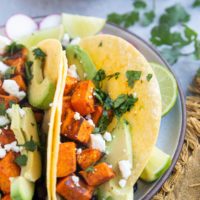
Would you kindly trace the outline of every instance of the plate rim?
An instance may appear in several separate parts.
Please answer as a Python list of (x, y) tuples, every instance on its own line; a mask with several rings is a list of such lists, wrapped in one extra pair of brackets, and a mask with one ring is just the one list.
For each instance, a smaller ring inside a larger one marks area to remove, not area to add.
[[(183, 146), (186, 133), (186, 107), (184, 95), (182, 90), (181, 85), (175, 74), (168, 63), (160, 54), (153, 45), (152, 45), (147, 41), (133, 32), (128, 30), (124, 28), (109, 22), (107, 22), (105, 23), (112, 27), (113, 27), (122, 31), (129, 34), (130, 35), (137, 38), (138, 39), (152, 50), (160, 59), (165, 65), (172, 74), (174, 77), (177, 83), (178, 91), (178, 93), (180, 97), (181, 106), (182, 114), (181, 128), (180, 132), (180, 136), (178, 142), (177, 147), (174, 154), (172, 159), (172, 163), (168, 170), (165, 173), (158, 181), (149, 192), (147, 192), (145, 196), (140, 199), (140, 200), (144, 200), (151, 199), (160, 189), (167, 179), (171, 174), (177, 162)], [(31, 17), (34, 19), (38, 19), (46, 17), (48, 15), (40, 15), (42, 16), (37, 16)], [(5, 23), (4, 25), (0, 25), (0, 28), (5, 28)]]

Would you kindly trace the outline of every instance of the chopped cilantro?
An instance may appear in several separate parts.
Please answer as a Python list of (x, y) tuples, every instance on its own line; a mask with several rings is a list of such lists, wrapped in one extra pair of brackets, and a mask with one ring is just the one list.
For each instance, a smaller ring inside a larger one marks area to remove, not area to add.
[(193, 7), (197, 7), (200, 6), (200, 0), (195, 0), (192, 5)]
[[(107, 128), (110, 122), (109, 115), (108, 116), (108, 111), (103, 111), (103, 113), (98, 123), (98, 126), (97, 127), (99, 132), (106, 131)], [(95, 131), (97, 131), (96, 129)]]
[(101, 86), (100, 85), (100, 82), (104, 80), (106, 78), (106, 74), (104, 70), (103, 69), (99, 69), (101, 70), (98, 70), (93, 79), (94, 82), (97, 87)]
[(118, 117), (120, 117), (125, 113), (126, 113), (128, 110), (129, 112), (134, 105), (136, 101), (137, 103), (138, 98), (133, 98), (135, 97), (131, 94), (129, 95), (123, 94), (120, 95), (116, 98), (118, 99), (115, 99), (113, 103), (114, 103), (114, 107), (113, 105), (115, 115)]
[(118, 78), (120, 74), (121, 73), (117, 72), (112, 74), (111, 74), (106, 77), (107, 79), (108, 77), (108, 81), (109, 80), (114, 77), (115, 79), (119, 79)]
[(94, 168), (95, 167), (91, 166), (89, 167), (84, 171), (88, 173), (89, 172), (93, 172), (94, 170)]
[(200, 40), (195, 40), (195, 45), (194, 43), (195, 47), (195, 51), (194, 54), (196, 58), (196, 59), (200, 59)]
[(28, 151), (34, 152), (37, 148), (38, 146), (36, 142), (34, 140), (33, 142), (32, 136), (30, 140), (25, 142), (24, 144), (18, 146), (22, 146), (23, 147)]
[(16, 157), (15, 162), (18, 164), (16, 165), (22, 166), (26, 166), (27, 162), (28, 159), (26, 155), (18, 155), (20, 156)]
[(4, 103), (0, 103), (0, 115), (5, 115), (6, 113), (6, 107)]
[(146, 27), (147, 26), (149, 25), (154, 21), (155, 17), (155, 13), (152, 9), (151, 11), (146, 12), (143, 14), (143, 18), (141, 20), (141, 25)]
[(9, 106), (11, 109), (12, 105), (16, 104), (16, 102), (12, 101), (11, 99), (9, 102)]
[(98, 46), (98, 47), (102, 47), (103, 46), (103, 42), (101, 41)]
[(114, 199), (110, 196), (105, 199), (107, 200), (112, 200)]
[(27, 82), (30, 82), (31, 81), (33, 77), (31, 69), (33, 62), (31, 61), (27, 61), (25, 64), (25, 75)]
[(128, 70), (126, 73), (126, 75), (128, 82), (129, 87), (131, 87), (131, 89), (134, 85), (135, 81), (139, 80), (141, 76), (141, 71)]
[(150, 81), (153, 76), (152, 74), (148, 74), (146, 77), (147, 81)]
[(199, 77), (200, 77), (200, 68), (199, 68), (196, 73), (196, 76)]
[(43, 60), (46, 56), (46, 54), (39, 48), (37, 48), (33, 50), (33, 53), (35, 57), (35, 59), (39, 59)]
[(14, 54), (19, 51), (23, 49), (25, 47), (21, 44), (17, 44), (16, 42), (12, 42), (10, 45), (6, 46), (5, 53), (6, 53), (12, 56)]
[(14, 67), (9, 67), (6, 71), (4, 75), (4, 79), (10, 79), (15, 73), (16, 68)]
[(147, 5), (145, 1), (143, 0), (135, 0), (133, 4), (135, 8), (139, 9), (143, 9), (147, 7)]

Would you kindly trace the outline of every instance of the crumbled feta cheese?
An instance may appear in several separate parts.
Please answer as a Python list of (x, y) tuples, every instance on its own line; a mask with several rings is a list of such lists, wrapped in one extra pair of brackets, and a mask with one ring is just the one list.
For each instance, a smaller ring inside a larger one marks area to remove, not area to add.
[(26, 113), (25, 112), (23, 109), (19, 109), (19, 113), (22, 118), (23, 118)]
[(81, 154), (82, 153), (82, 149), (80, 148), (77, 149), (77, 154)]
[(118, 162), (119, 168), (123, 178), (125, 179), (129, 179), (128, 178), (131, 174), (131, 169), (132, 167), (129, 161), (130, 160), (122, 160)]
[(76, 112), (75, 111), (74, 118), (76, 120), (80, 120), (81, 118), (81, 117), (80, 113)]
[(87, 120), (90, 125), (94, 127), (95, 127), (95, 125), (92, 119), (89, 119)]
[(22, 100), (26, 95), (27, 94), (23, 91), (19, 91), (19, 86), (16, 82), (15, 80), (4, 80), (2, 87), (5, 91), (11, 95), (15, 96), (16, 97), (20, 99), (18, 100)]
[(9, 181), (12, 182), (14, 179), (14, 177), (9, 177)]
[(50, 103), (49, 106), (52, 107), (53, 107), (53, 103)]
[(81, 39), (80, 37), (77, 37), (73, 39), (70, 43), (72, 45), (78, 45), (80, 43)]
[(72, 64), (74, 65), (71, 65), (68, 69), (68, 75), (72, 77), (77, 78), (79, 80), (80, 79), (78, 73), (77, 74), (77, 69), (76, 65)]
[(17, 142), (15, 141), (9, 144), (4, 145), (4, 148), (7, 152), (12, 150), (13, 151), (17, 153), (21, 151), (19, 150), (21, 150), (19, 146), (17, 146)]
[(5, 116), (0, 116), (0, 126), (2, 127), (10, 123), (10, 120)]
[(66, 33), (65, 33), (62, 40), (62, 45), (65, 47), (69, 44), (70, 40), (70, 36)]
[(87, 120), (91, 119), (91, 114), (87, 114), (89, 115), (85, 115), (87, 116), (85, 117)]
[(4, 158), (6, 155), (6, 150), (2, 148), (0, 148), (0, 159)]
[(106, 131), (103, 136), (106, 141), (108, 142), (112, 141), (112, 138), (111, 133)]
[(126, 186), (126, 182), (127, 182), (125, 179), (121, 179), (119, 182), (119, 186), (122, 188), (124, 188)]
[(73, 181), (76, 186), (79, 187), (80, 186), (79, 181), (79, 177), (78, 177), (74, 175), (73, 174), (72, 179)]
[(105, 140), (103, 138), (101, 134), (91, 134), (90, 138), (91, 136), (91, 145), (90, 143), (91, 147), (91, 148), (100, 150), (101, 152), (105, 152), (106, 147), (105, 142)]
[(107, 166), (110, 168), (114, 167), (110, 164)]
[(137, 93), (135, 91), (133, 94), (134, 99), (135, 98), (137, 98)]
[(4, 75), (5, 73), (9, 68), (9, 66), (0, 61), (0, 74)]

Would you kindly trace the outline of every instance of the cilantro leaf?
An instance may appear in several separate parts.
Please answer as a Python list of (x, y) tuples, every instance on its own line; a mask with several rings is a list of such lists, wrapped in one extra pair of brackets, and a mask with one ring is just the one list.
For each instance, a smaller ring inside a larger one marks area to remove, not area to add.
[(141, 76), (141, 71), (138, 71), (130, 70), (126, 72), (126, 76), (128, 80), (128, 86), (132, 88), (134, 85), (135, 81), (139, 80)]
[(193, 7), (197, 7), (200, 6), (200, 0), (195, 0), (192, 5)]
[(12, 42), (10, 45), (6, 46), (5, 51), (5, 53), (11, 55), (11, 56), (15, 53), (23, 49), (25, 47), (21, 44), (17, 44), (16, 42)]
[(31, 81), (33, 77), (31, 69), (33, 62), (31, 61), (27, 61), (25, 64), (25, 77), (28, 83), (29, 82)]
[(107, 128), (110, 122), (110, 117), (109, 119), (108, 111), (103, 111), (103, 113), (98, 123), (98, 126), (97, 127), (99, 132), (105, 131)]
[(26, 166), (28, 158), (26, 155), (18, 155), (20, 156), (16, 157), (15, 161), (17, 165), (22, 166)]
[(152, 79), (153, 75), (149, 73), (146, 77), (146, 78), (148, 82)]
[(106, 74), (104, 70), (102, 69), (98, 70), (97, 72), (93, 78), (94, 84), (95, 82), (96, 87), (99, 87), (100, 86), (100, 82), (104, 80), (106, 78)]
[(6, 71), (4, 75), (4, 79), (10, 79), (15, 73), (16, 68), (14, 67), (9, 67)]
[(119, 79), (118, 78), (120, 74), (121, 73), (118, 72), (111, 74), (106, 77), (106, 79), (107, 77), (109, 81), (111, 78)]
[(6, 107), (4, 103), (0, 103), (0, 115), (5, 115), (6, 113)]
[(141, 25), (145, 27), (146, 26), (147, 26), (153, 22), (155, 18), (155, 13), (152, 9), (151, 11), (145, 12), (143, 15), (143, 17), (141, 21)]
[(200, 77), (200, 68), (199, 68), (196, 73), (196, 76), (199, 77)]
[(200, 40), (195, 40), (194, 47), (195, 45), (195, 49), (194, 56), (197, 58), (195, 59), (200, 59)]
[(93, 172), (94, 171), (94, 167), (93, 166), (89, 166), (91, 167), (86, 168), (85, 172), (89, 173), (87, 172)]
[(39, 48), (37, 48), (33, 50), (33, 53), (35, 57), (35, 59), (39, 59), (43, 60), (46, 56), (46, 54)]
[(34, 140), (33, 142), (32, 136), (30, 140), (31, 141), (27, 141), (23, 144), (18, 146), (22, 146), (28, 151), (34, 152), (37, 148), (38, 146), (36, 142)]
[(183, 24), (185, 37), (187, 38), (189, 44), (190, 43), (193, 41), (196, 40), (198, 36), (197, 32), (192, 29), (185, 24)]
[(138, 9), (143, 9), (147, 7), (147, 5), (145, 1), (143, 0), (135, 0), (133, 4), (134, 7)]

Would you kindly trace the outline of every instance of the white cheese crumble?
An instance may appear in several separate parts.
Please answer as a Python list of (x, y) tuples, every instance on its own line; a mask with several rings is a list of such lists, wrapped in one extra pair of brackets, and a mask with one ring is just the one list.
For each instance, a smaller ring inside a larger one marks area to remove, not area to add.
[(91, 145), (90, 143), (91, 147), (91, 148), (100, 150), (101, 152), (105, 152), (106, 147), (105, 142), (105, 141), (102, 136), (101, 134), (91, 134), (90, 139), (91, 137)]
[(2, 148), (0, 148), (0, 159), (4, 158), (6, 155), (6, 150)]
[(5, 91), (11, 95), (12, 95), (16, 97), (20, 100), (22, 100), (26, 95), (27, 94), (23, 91), (19, 91), (19, 89), (20, 89), (18, 84), (17, 84), (15, 80), (4, 80), (2, 87)]
[(135, 91), (133, 94), (134, 99), (135, 98), (137, 98), (137, 93)]
[(10, 123), (10, 120), (5, 116), (0, 116), (0, 126), (4, 126)]
[(26, 113), (25, 112), (23, 109), (19, 109), (19, 113), (22, 118), (24, 117)]
[(50, 102), (49, 107), (53, 107), (53, 103), (51, 103)]
[(6, 112), (11, 119), (12, 116), (12, 108), (8, 108), (6, 111)]
[(95, 125), (92, 119), (89, 119), (87, 120), (90, 125), (94, 127), (95, 127)]
[(110, 168), (114, 167), (110, 164), (108, 164), (108, 167)]
[(82, 153), (82, 149), (80, 148), (77, 149), (77, 154), (81, 154)]
[(76, 65), (72, 64), (74, 65), (71, 65), (68, 69), (68, 75), (72, 77), (77, 78), (79, 80), (80, 79), (78, 73), (77, 74), (77, 69)]
[(106, 131), (103, 136), (106, 141), (108, 142), (112, 141), (112, 137), (111, 133)]
[(122, 188), (124, 188), (126, 184), (127, 181), (125, 179), (121, 179), (119, 182), (119, 186)]
[(77, 37), (73, 39), (70, 43), (72, 45), (79, 45), (79, 44), (81, 40), (81, 38), (79, 37)]
[(73, 181), (76, 186), (79, 187), (80, 186), (79, 181), (79, 177), (78, 177), (74, 175), (73, 174), (72, 179)]
[(81, 118), (81, 117), (80, 113), (76, 112), (75, 111), (74, 118), (76, 120), (80, 120)]
[(17, 153), (21, 151), (19, 150), (21, 150), (19, 146), (17, 146), (17, 142), (15, 141), (9, 144), (4, 145), (4, 148), (7, 152), (12, 150), (13, 151)]
[(62, 40), (62, 45), (65, 47), (69, 44), (70, 40), (70, 36), (66, 33), (65, 33)]
[(9, 68), (9, 66), (0, 61), (0, 74), (4, 75), (5, 73)]
[(129, 160), (122, 160), (118, 162), (119, 168), (123, 178), (126, 179), (128, 179), (131, 174), (131, 168), (132, 168), (130, 163)]

